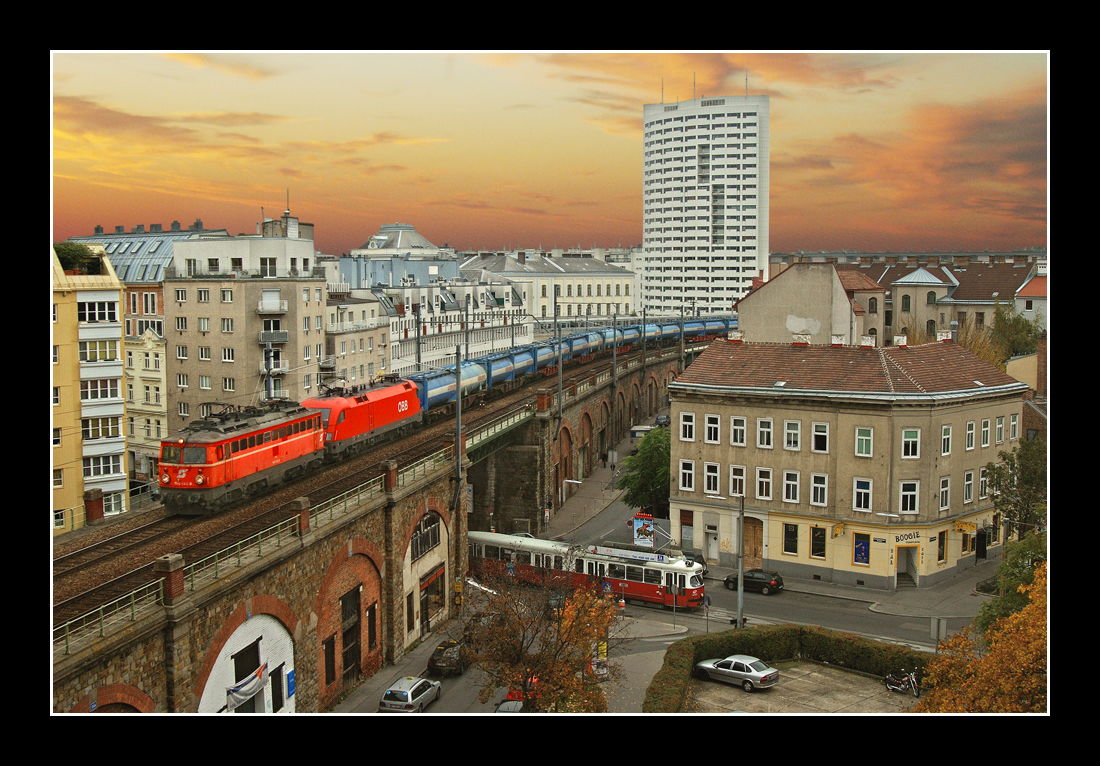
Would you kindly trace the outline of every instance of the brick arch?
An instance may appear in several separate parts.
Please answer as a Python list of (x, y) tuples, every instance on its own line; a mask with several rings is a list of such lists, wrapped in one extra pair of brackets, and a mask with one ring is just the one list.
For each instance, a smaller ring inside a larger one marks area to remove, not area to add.
[(319, 614), (321, 607), (320, 601), (331, 589), (331, 585), (343, 564), (354, 556), (361, 555), (368, 559), (381, 580), (384, 559), (383, 552), (372, 542), (363, 538), (354, 538), (345, 545), (341, 545), (339, 554), (335, 556), (327, 568), (314, 599), (313, 610), (314, 614)]
[(155, 713), (155, 702), (151, 697), (136, 687), (126, 684), (110, 684), (98, 688), (70, 710), (71, 713), (87, 713), (92, 712), (92, 695), (94, 694), (97, 712), (110, 705), (124, 705), (140, 713)]
[(448, 531), (448, 535), (453, 536), (452, 520), (448, 505), (435, 497), (428, 497), (424, 509), (418, 508), (406, 529), (403, 546), (400, 550), (402, 560), (411, 542), (412, 535), (416, 527), (429, 510), (438, 514)]
[(243, 600), (221, 626), (208, 649), (196, 679), (193, 691), (196, 699), (201, 699), (207, 682), (222, 649), (237, 629), (243, 625), (250, 616), (266, 614), (281, 622), (291, 635), (295, 634), (300, 621), (287, 604), (276, 596), (256, 595), (248, 599)]

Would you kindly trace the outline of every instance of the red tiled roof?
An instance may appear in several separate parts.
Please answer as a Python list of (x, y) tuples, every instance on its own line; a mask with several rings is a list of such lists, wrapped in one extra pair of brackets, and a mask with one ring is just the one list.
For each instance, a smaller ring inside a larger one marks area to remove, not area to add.
[[(823, 391), (858, 394), (932, 394), (952, 392), (978, 392), (986, 388), (1015, 384), (1025, 386), (955, 343), (943, 342), (910, 347), (865, 348), (854, 346), (799, 346), (788, 344), (742, 343), (718, 339), (710, 345), (673, 384), (765, 389), (769, 391)], [(780, 381), (785, 382), (781, 389), (775, 385)]]
[(1016, 297), (1046, 297), (1047, 291), (1047, 276), (1036, 276), (1021, 287)]
[(952, 300), (958, 302), (999, 300), (1003, 303), (1011, 303), (1016, 292), (1032, 271), (1029, 265), (1017, 265), (1009, 263), (996, 263), (990, 264), (973, 262), (965, 269), (952, 267), (948, 269), (953, 277), (960, 283), (951, 294)]

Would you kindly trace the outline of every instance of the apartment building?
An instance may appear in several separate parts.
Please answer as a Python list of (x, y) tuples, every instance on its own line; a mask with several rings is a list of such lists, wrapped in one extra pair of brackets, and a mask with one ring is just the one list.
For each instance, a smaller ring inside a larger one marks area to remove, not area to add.
[[(169, 435), (193, 419), (204, 417), (222, 406), (249, 406), (268, 398), (287, 398), (299, 401), (315, 393), (320, 380), (320, 361), (325, 353), (325, 316), (327, 312), (327, 285), (324, 268), (318, 268), (312, 239), (260, 236), (202, 237), (175, 242), (172, 264), (166, 269), (164, 279), (164, 330), (167, 349), (167, 383), (172, 404), (168, 412)], [(291, 226), (287, 230), (300, 233), (302, 229)]]
[(121, 319), (122, 285), (107, 257), (100, 257), (99, 274), (66, 273), (52, 248), (52, 450), (53, 524), (55, 534), (84, 526), (86, 493), (101, 494), (103, 514), (118, 513), (127, 510), (128, 492), (125, 431), (126, 406), (123, 396), (123, 327)]
[(639, 258), (642, 301), (651, 315), (693, 315), (728, 314), (737, 300), (748, 292), (754, 278), (768, 278), (770, 170), (770, 101), (768, 96), (699, 97), (688, 101), (644, 105), (643, 115), (643, 251)]
[[(886, 589), (908, 582), (924, 587), (974, 564), (1005, 537), (987, 485), (986, 466), (1021, 439), (1022, 398), (1028, 387), (952, 342), (886, 347), (748, 343), (737, 338), (715, 341), (669, 388), (673, 426), (672, 455), (671, 531), (684, 547), (701, 549), (708, 560), (734, 567), (741, 550), (746, 568), (763, 567), (801, 578)], [(743, 534), (737, 534), (743, 507)]]
[(738, 328), (744, 341), (756, 343), (767, 342), (787, 343), (796, 335), (811, 345), (881, 345), (886, 303), (886, 290), (866, 275), (857, 271), (841, 269), (830, 263), (798, 263), (784, 270), (737, 302)]

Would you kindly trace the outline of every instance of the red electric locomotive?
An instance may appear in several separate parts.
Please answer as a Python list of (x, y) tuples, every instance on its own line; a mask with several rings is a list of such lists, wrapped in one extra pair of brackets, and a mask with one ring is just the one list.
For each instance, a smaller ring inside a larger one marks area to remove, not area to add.
[(319, 411), (326, 432), (324, 449), (326, 459), (340, 459), (355, 454), (381, 437), (395, 432), (403, 434), (421, 420), (421, 406), (416, 387), (408, 381), (402, 381), (382, 388), (370, 388), (348, 394), (335, 394), (305, 400), (301, 405)]
[(160, 491), (165, 507), (176, 513), (206, 515), (246, 497), (260, 494), (279, 482), (290, 480), (322, 464), (325, 434), (320, 413), (293, 402), (277, 401), (258, 407), (239, 408), (227, 406), (220, 413), (186, 426), (175, 440), (162, 442), (160, 461)]

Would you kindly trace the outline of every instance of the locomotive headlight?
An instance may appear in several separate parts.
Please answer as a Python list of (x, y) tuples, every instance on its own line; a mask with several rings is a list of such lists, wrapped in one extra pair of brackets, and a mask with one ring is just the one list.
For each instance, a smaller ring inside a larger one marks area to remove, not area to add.
[(195, 483), (201, 486), (204, 482), (204, 478), (202, 474), (197, 474), (195, 477)]
[(169, 484), (170, 482), (170, 478), (169, 474), (166, 473), (161, 476), (161, 483), (164, 484)]

